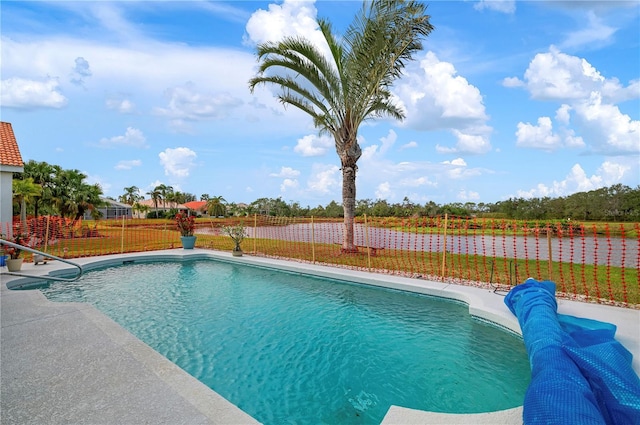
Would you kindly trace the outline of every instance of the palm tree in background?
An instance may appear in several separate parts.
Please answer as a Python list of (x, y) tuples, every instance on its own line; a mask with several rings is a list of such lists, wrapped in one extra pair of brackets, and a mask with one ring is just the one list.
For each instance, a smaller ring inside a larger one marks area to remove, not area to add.
[(173, 192), (173, 187), (168, 185), (162, 184), (155, 186), (154, 191), (155, 191), (159, 192), (160, 196), (161, 201), (162, 200), (163, 204), (163, 208), (166, 209), (166, 205), (167, 197), (171, 197), (171, 195)]
[(38, 162), (30, 159), (24, 166), (23, 173), (16, 173), (18, 176), (14, 175), (14, 179), (25, 179), (32, 178), (34, 183), (40, 185), (41, 189), (41, 193), (33, 197), (34, 216), (38, 218), (41, 204), (46, 204), (50, 197), (51, 193), (51, 188), (56, 172), (56, 167), (51, 165), (46, 162)]
[(137, 215), (135, 216), (139, 219), (142, 214), (146, 214), (149, 210), (151, 208), (147, 205), (140, 204), (140, 203), (136, 201), (132, 206), (132, 212)]
[(102, 191), (101, 187), (97, 184), (83, 184), (77, 194), (75, 200), (77, 210), (74, 219), (75, 222), (85, 215), (86, 212), (90, 212), (93, 219), (99, 219), (102, 215), (98, 208), (107, 204), (101, 199)]
[(22, 234), (27, 235), (27, 221), (26, 219), (27, 203), (33, 202), (34, 198), (40, 196), (42, 192), (42, 187), (34, 182), (33, 178), (30, 177), (22, 180), (13, 180), (12, 185), (13, 196), (20, 205), (20, 217), (22, 229)]
[(53, 205), (62, 216), (67, 217), (72, 217), (74, 222), (83, 216), (86, 211), (91, 211), (93, 215), (98, 212), (97, 207), (101, 206), (105, 203), (101, 200), (102, 190), (98, 184), (88, 184), (84, 180), (88, 177), (77, 169), (65, 170), (58, 166), (53, 166), (56, 170), (51, 193), (51, 201)]
[(392, 0), (364, 1), (361, 11), (356, 16), (343, 37), (334, 35), (329, 21), (322, 19), (316, 20), (329, 48), (330, 56), (325, 56), (319, 48), (309, 40), (299, 37), (287, 37), (278, 42), (269, 42), (258, 45), (256, 53), (260, 63), (256, 76), (248, 82), (252, 93), (257, 85), (272, 84), (282, 89), (277, 98), (285, 105), (293, 105), (311, 116), (315, 126), (321, 134), (325, 133), (333, 136), (337, 153), (341, 161), (342, 179), (342, 194), (344, 213), (344, 237), (342, 248), (343, 252), (354, 252), (358, 250), (354, 242), (354, 215), (355, 211), (357, 162), (362, 153), (356, 137), (359, 127), (366, 119), (387, 116), (397, 119), (404, 119), (404, 113), (393, 101), (390, 89), (394, 81), (401, 76), (404, 66), (422, 47), (421, 39), (433, 30), (425, 5), (416, 1)]
[(226, 215), (226, 206), (222, 203), (226, 203), (226, 200), (221, 196), (214, 196), (208, 198), (206, 206), (208, 215), (214, 217)]
[(155, 188), (147, 193), (153, 201), (156, 215), (156, 219), (157, 218), (158, 210), (158, 203), (161, 198), (162, 195), (160, 191)]
[(132, 205), (143, 198), (138, 187), (134, 185), (135, 186), (126, 187), (123, 189), (125, 193), (119, 197), (120, 202), (130, 205)]

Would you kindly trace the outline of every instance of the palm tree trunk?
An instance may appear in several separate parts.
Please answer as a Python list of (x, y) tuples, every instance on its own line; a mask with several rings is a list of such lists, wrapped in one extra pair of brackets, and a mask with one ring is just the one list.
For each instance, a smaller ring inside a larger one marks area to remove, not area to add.
[(354, 243), (354, 220), (355, 210), (356, 188), (356, 172), (357, 168), (355, 163), (348, 165), (343, 164), (342, 168), (343, 186), (342, 190), (344, 219), (344, 237), (341, 252), (351, 253), (359, 251)]
[(20, 215), (22, 228), (22, 233), (24, 237), (27, 237), (27, 228), (26, 211), (27, 207), (26, 204), (26, 200), (24, 196), (23, 196), (20, 203), (21, 207)]

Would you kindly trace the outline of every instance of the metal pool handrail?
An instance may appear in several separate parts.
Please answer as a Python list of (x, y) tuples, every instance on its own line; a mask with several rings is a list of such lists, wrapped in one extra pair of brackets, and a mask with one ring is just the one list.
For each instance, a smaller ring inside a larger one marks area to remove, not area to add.
[(7, 271), (2, 273), (3, 274), (47, 280), (70, 282), (76, 281), (81, 277), (83, 270), (80, 265), (68, 260), (49, 254), (37, 250), (26, 246), (7, 241), (3, 239), (0, 239), (0, 245), (5, 245), (36, 254), (49, 258), (60, 261), (78, 268), (79, 270), (77, 276), (70, 278), (65, 278), (46, 275), (44, 276), (27, 274)]

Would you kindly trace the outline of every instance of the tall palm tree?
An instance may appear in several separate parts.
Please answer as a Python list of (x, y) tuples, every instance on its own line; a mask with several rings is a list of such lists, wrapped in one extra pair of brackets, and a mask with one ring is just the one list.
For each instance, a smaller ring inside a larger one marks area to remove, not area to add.
[(27, 225), (26, 216), (27, 204), (33, 201), (33, 199), (41, 194), (42, 190), (41, 186), (33, 182), (33, 178), (30, 177), (22, 180), (13, 180), (12, 185), (13, 196), (16, 198), (20, 205), (20, 216), (22, 232), (25, 236), (27, 233)]
[(102, 193), (100, 189), (92, 187), (84, 182), (86, 175), (76, 169), (64, 170), (58, 167), (55, 174), (51, 197), (54, 206), (63, 217), (71, 217), (75, 220), (79, 217), (78, 213), (84, 210), (88, 204), (98, 204), (100, 201), (98, 196)]
[(142, 214), (146, 214), (149, 211), (150, 207), (146, 205), (143, 205), (136, 201), (132, 206), (132, 210), (133, 212), (136, 216), (139, 219)]
[(28, 162), (24, 164), (24, 170), (19, 179), (23, 179), (32, 178), (34, 183), (39, 185), (42, 189), (40, 194), (33, 197), (34, 212), (34, 216), (38, 217), (39, 213), (39, 209), (41, 202), (45, 203), (50, 199), (51, 191), (51, 187), (56, 170), (56, 168), (46, 162), (38, 162), (30, 159)]
[(142, 199), (140, 192), (138, 187), (134, 185), (135, 186), (126, 187), (123, 189), (125, 193), (119, 197), (119, 200), (124, 203), (130, 205), (135, 205), (133, 204)]
[(333, 34), (329, 21), (319, 18), (317, 23), (329, 47), (330, 56), (326, 57), (312, 41), (299, 37), (288, 37), (278, 42), (269, 42), (258, 45), (256, 53), (260, 62), (257, 75), (248, 82), (251, 92), (260, 84), (272, 84), (282, 89), (278, 97), (281, 103), (295, 106), (311, 116), (320, 133), (332, 134), (342, 167), (342, 191), (345, 230), (342, 251), (355, 252), (353, 219), (355, 210), (357, 162), (362, 152), (357, 140), (357, 132), (362, 122), (373, 118), (387, 116), (397, 119), (403, 119), (404, 113), (392, 100), (391, 87), (394, 81), (400, 77), (407, 61), (412, 60), (415, 53), (422, 49), (421, 39), (433, 30), (424, 4), (416, 1), (394, 0), (373, 0), (365, 2), (342, 38)]
[(84, 216), (85, 212), (89, 211), (94, 220), (102, 216), (98, 209), (107, 203), (101, 199), (102, 191), (101, 187), (97, 184), (90, 185), (85, 183), (84, 182), (78, 190), (74, 199), (76, 206), (76, 212), (74, 218), (74, 222)]
[(226, 215), (226, 206), (222, 203), (226, 203), (226, 200), (221, 196), (214, 196), (209, 198), (206, 205), (208, 214), (213, 217), (222, 216)]
[(156, 215), (156, 219), (157, 218), (158, 210), (158, 202), (161, 198), (162, 195), (160, 191), (155, 188), (147, 193), (153, 201), (154, 203), (154, 207)]
[(154, 191), (158, 191), (160, 194), (160, 198), (163, 202), (163, 208), (166, 209), (166, 207), (167, 195), (173, 193), (173, 187), (168, 185), (162, 184), (160, 184), (154, 188)]

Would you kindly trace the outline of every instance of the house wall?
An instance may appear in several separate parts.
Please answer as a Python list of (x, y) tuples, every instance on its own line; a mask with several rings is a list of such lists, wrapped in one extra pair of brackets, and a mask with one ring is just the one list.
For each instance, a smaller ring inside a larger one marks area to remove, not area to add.
[(0, 225), (1, 227), (0, 232), (11, 238), (11, 226), (13, 219), (13, 195), (12, 188), (13, 172), (23, 172), (23, 167), (0, 165)]
[[(126, 207), (116, 206), (111, 206), (99, 208), (98, 209), (102, 214), (101, 219), (110, 219), (121, 218), (124, 216), (127, 218), (132, 218), (132, 211), (131, 207)], [(85, 220), (91, 220), (93, 219), (90, 212), (86, 212), (83, 218)]]

